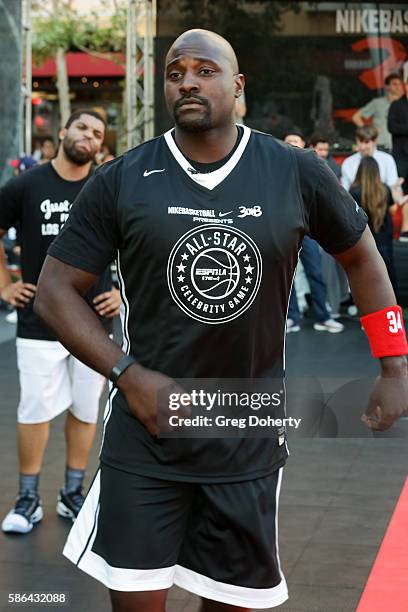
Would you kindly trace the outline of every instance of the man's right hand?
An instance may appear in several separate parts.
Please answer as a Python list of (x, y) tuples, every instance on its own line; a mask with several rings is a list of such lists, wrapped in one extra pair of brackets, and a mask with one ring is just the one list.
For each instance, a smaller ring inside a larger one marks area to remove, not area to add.
[(17, 308), (22, 308), (27, 304), (34, 298), (36, 291), (36, 286), (32, 284), (21, 281), (17, 281), (17, 282), (6, 285), (0, 292), (0, 297), (3, 301), (7, 302)]
[[(169, 414), (168, 398), (171, 393), (177, 393), (181, 394), (186, 392), (171, 378), (158, 372), (145, 368), (138, 364), (133, 364), (118, 378), (118, 387), (122, 392), (126, 399), (131, 412), (147, 429), (152, 436), (156, 436), (161, 431), (167, 431), (171, 430), (167, 417)], [(190, 415), (190, 410), (188, 406), (180, 409), (178, 413), (181, 417)]]

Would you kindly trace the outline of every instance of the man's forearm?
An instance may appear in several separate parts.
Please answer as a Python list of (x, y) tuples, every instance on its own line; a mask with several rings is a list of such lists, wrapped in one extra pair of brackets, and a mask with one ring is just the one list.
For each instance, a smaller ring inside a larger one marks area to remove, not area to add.
[(123, 355), (121, 349), (108, 336), (92, 308), (88, 305), (82, 296), (80, 290), (68, 283), (61, 283), (61, 278), (57, 280), (51, 267), (48, 274), (42, 274), (39, 281), (34, 307), (35, 311), (72, 355), (93, 369), (108, 377), (113, 367)]
[(396, 304), (396, 299), (384, 262), (379, 254), (373, 258), (363, 259), (357, 262), (344, 267), (349, 280), (350, 286), (354, 301), (362, 316), (382, 309), (388, 306)]
[[(354, 301), (362, 315), (368, 314), (396, 304), (396, 298), (382, 258), (378, 261), (372, 262), (366, 262), (359, 266), (351, 266), (347, 272)], [(405, 356), (396, 356), (394, 357), (384, 357), (380, 359), (382, 374), (391, 377), (406, 374), (407, 368)]]
[(364, 125), (364, 121), (359, 111), (358, 111), (352, 116), (352, 120), (355, 125), (359, 127), (365, 126)]
[[(342, 256), (336, 257), (344, 267), (348, 277), (354, 301), (363, 316), (383, 309), (396, 304), (396, 298), (383, 260), (376, 249), (370, 253), (355, 260), (344, 260)], [(380, 359), (381, 366), (383, 372), (390, 376), (397, 376), (407, 371), (406, 360), (405, 356), (398, 356), (394, 357), (384, 357)]]

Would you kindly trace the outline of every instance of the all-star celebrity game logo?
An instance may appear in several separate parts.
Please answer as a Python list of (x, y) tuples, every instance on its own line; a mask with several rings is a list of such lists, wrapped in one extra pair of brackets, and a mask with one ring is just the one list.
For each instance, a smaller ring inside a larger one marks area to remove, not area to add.
[(257, 295), (262, 275), (262, 262), (259, 250), (253, 240), (239, 229), (229, 227), (224, 230), (218, 225), (192, 229), (181, 237), (172, 250), (168, 262), (167, 274), (169, 289), (174, 300), (185, 313), (197, 321), (213, 324), (225, 323), (238, 317), (249, 308)]

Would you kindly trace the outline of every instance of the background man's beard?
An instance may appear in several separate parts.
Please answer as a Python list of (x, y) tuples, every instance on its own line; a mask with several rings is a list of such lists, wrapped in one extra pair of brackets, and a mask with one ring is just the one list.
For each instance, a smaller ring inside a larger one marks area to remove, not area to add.
[(64, 152), (67, 158), (72, 162), (77, 165), (81, 166), (86, 164), (93, 160), (95, 153), (83, 150), (82, 151), (77, 149), (73, 141), (65, 139), (62, 144)]

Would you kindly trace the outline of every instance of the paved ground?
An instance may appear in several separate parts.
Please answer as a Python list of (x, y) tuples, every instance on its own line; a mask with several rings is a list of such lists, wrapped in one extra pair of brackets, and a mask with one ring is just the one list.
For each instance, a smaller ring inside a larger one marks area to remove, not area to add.
[[(407, 434), (408, 422), (402, 422), (390, 436), (375, 439), (359, 425), (358, 416), (362, 409), (370, 378), (376, 374), (376, 364), (370, 360), (364, 338), (356, 322), (349, 322), (346, 332), (340, 335), (318, 334), (307, 325), (302, 333), (289, 335), (287, 343), (287, 362), (295, 412), (300, 410), (302, 395), (298, 387), (317, 389), (311, 400), (310, 436), (319, 429), (328, 438), (291, 436), (291, 455), (285, 472), (280, 505), (280, 544), (283, 569), (289, 583), (290, 601), (278, 609), (288, 612), (351, 612), (355, 610), (380, 543), (408, 472)], [(10, 612), (16, 608), (6, 604), (8, 593), (34, 591), (68, 592), (70, 599), (69, 610), (75, 612), (109, 612), (106, 589), (71, 565), (59, 554), (70, 526), (55, 514), (56, 493), (61, 484), (64, 466), (63, 416), (54, 421), (40, 485), (46, 514), (43, 522), (29, 535), (22, 537), (0, 535), (0, 610)], [(0, 516), (6, 513), (16, 493), (15, 408), (18, 398), (18, 390), (12, 326), (4, 323), (4, 316), (0, 314), (0, 449)], [(177, 588), (172, 588), (166, 612), (196, 612), (199, 599)], [(90, 475), (97, 466), (97, 447), (92, 454)], [(30, 610), (36, 611), (45, 609), (31, 605)], [(335, 438), (336, 433), (347, 437)], [(329, 405), (322, 409), (329, 397)]]

